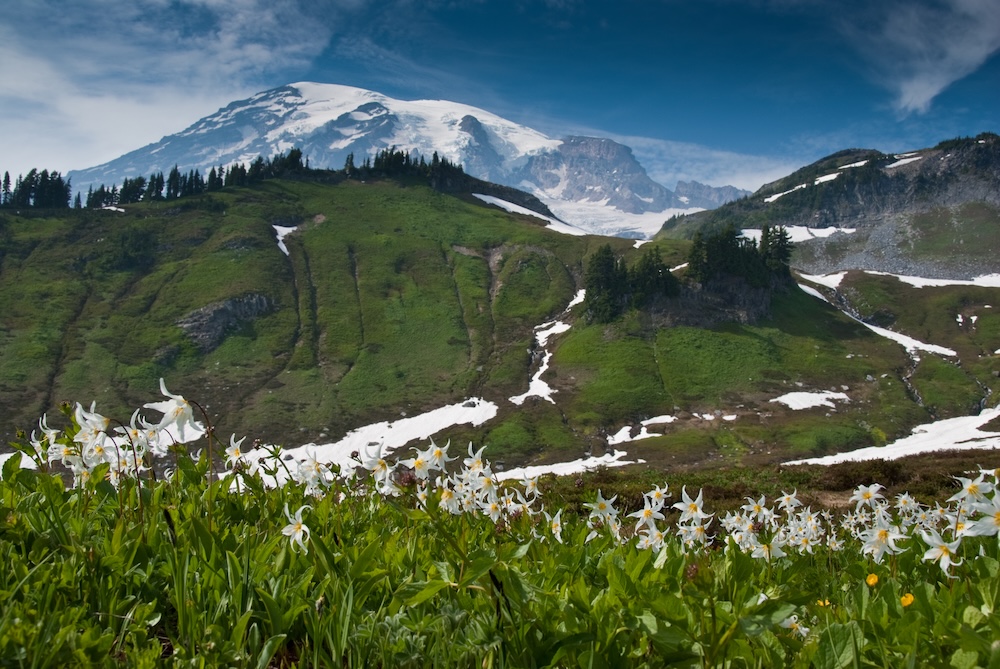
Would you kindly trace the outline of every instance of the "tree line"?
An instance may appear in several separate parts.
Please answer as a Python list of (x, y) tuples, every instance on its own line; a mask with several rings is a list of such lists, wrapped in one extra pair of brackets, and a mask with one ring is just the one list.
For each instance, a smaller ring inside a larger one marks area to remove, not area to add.
[(462, 166), (451, 162), (446, 158), (440, 157), (435, 150), (429, 163), (421, 154), (413, 155), (408, 151), (402, 151), (392, 147), (377, 152), (374, 157), (366, 157), (360, 166), (355, 164), (355, 157), (353, 153), (348, 154), (344, 167), (344, 175), (351, 179), (386, 178), (406, 176), (414, 176), (427, 178), (433, 183), (440, 178), (455, 175), (465, 175)]
[[(146, 176), (126, 177), (121, 184), (91, 186), (85, 195), (77, 193), (72, 203), (75, 208), (98, 208), (153, 201), (165, 201), (235, 187), (248, 186), (265, 179), (315, 172), (298, 147), (268, 159), (260, 155), (248, 165), (238, 164), (214, 167), (205, 176), (197, 169), (181, 172), (176, 164), (166, 175), (161, 171)], [(347, 156), (343, 172), (347, 178), (362, 179), (413, 176), (428, 178), (432, 184), (448, 177), (464, 174), (463, 168), (434, 153), (429, 163), (425, 158), (392, 147), (378, 152), (356, 166), (353, 152)], [(50, 208), (69, 208), (71, 200), (70, 179), (65, 179), (57, 172), (32, 169), (27, 176), (19, 176), (13, 184), (8, 172), (4, 174), (0, 206)]]
[(660, 298), (676, 295), (679, 290), (679, 283), (664, 263), (658, 248), (647, 250), (634, 266), (627, 267), (623, 259), (615, 256), (610, 246), (606, 244), (597, 250), (590, 260), (585, 274), (586, 304), (591, 320), (604, 323), (611, 322), (630, 308), (644, 309)]
[(148, 201), (161, 201), (221, 190), (225, 188), (247, 186), (265, 179), (302, 173), (309, 170), (308, 159), (303, 160), (301, 149), (293, 148), (285, 154), (279, 154), (269, 159), (259, 156), (247, 166), (241, 163), (211, 169), (205, 177), (197, 169), (182, 173), (175, 164), (165, 178), (162, 172), (152, 174), (148, 177), (124, 178), (120, 188), (114, 184), (110, 189), (103, 184), (96, 189), (90, 188), (86, 197), (86, 207), (97, 208)]
[(0, 194), (0, 206), (6, 207), (29, 208), (68, 208), (70, 203), (71, 191), (70, 179), (64, 177), (57, 171), (31, 169), (27, 175), (19, 175), (13, 183), (10, 176), (9, 172), (4, 172)]
[(784, 226), (763, 226), (759, 245), (754, 239), (742, 236), (735, 226), (730, 225), (714, 233), (705, 234), (700, 231), (695, 234), (688, 257), (687, 277), (703, 285), (724, 277), (732, 277), (744, 279), (750, 286), (759, 288), (771, 285), (774, 280), (788, 278), (792, 247), (790, 236)]
[[(789, 234), (783, 226), (763, 228), (759, 245), (754, 239), (742, 237), (735, 227), (730, 226), (718, 232), (707, 234), (699, 232), (695, 235), (687, 260), (686, 278), (709, 288), (712, 282), (726, 278), (740, 279), (752, 288), (763, 288), (788, 279), (792, 245)], [(647, 309), (660, 299), (675, 296), (680, 292), (680, 282), (663, 262), (658, 248), (648, 249), (632, 267), (626, 266), (624, 259), (615, 255), (610, 246), (606, 244), (598, 249), (590, 259), (585, 272), (586, 304), (591, 321), (603, 323), (611, 322), (630, 309)]]

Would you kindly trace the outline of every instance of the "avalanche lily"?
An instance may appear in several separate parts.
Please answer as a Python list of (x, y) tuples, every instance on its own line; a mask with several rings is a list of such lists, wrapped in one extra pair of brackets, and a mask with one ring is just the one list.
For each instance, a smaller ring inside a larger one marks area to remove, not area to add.
[(310, 505), (303, 505), (298, 509), (293, 517), (289, 512), (287, 504), (285, 502), (284, 511), (285, 515), (289, 522), (282, 530), (283, 535), (289, 537), (293, 548), (297, 545), (301, 548), (303, 552), (307, 552), (307, 548), (304, 542), (304, 540), (309, 538), (310, 532), (309, 528), (305, 525), (302, 519), (302, 514), (305, 509), (311, 509)]

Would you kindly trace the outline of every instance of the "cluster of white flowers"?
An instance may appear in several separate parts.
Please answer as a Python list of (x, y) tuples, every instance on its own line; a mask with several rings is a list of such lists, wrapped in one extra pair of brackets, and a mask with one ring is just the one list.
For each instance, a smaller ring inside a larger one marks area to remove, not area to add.
[(60, 431), (49, 427), (46, 415), (39, 420), (40, 435), (33, 430), (29, 440), (39, 464), (59, 462), (73, 473), (75, 485), (80, 486), (90, 480), (95, 469), (102, 464), (108, 464), (107, 478), (116, 488), (123, 477), (137, 478), (146, 468), (146, 454), (164, 456), (172, 444), (181, 444), (196, 441), (206, 434), (204, 426), (195, 420), (191, 404), (181, 396), (170, 393), (161, 378), (160, 389), (167, 400), (145, 404), (144, 407), (164, 414), (159, 422), (151, 423), (143, 418), (138, 409), (133, 413), (129, 424), (112, 426), (112, 420), (96, 412), (96, 404), (92, 403), (89, 411), (77, 402), (74, 412), (74, 420), (79, 428), (71, 440)]
[[(767, 562), (787, 555), (788, 550), (806, 554), (821, 546), (834, 551), (843, 550), (846, 536), (860, 541), (862, 554), (881, 564), (886, 555), (900, 554), (918, 538), (926, 548), (922, 559), (936, 561), (945, 573), (960, 562), (961, 540), (971, 536), (996, 536), (1000, 530), (1000, 470), (981, 470), (976, 478), (956, 477), (962, 489), (945, 503), (929, 508), (903, 492), (891, 506), (880, 484), (860, 485), (849, 500), (856, 506), (836, 523), (831, 513), (803, 508), (796, 491), (780, 495), (774, 509), (763, 496), (722, 517), (719, 526), (737, 548)], [(398, 497), (406, 490), (412, 491), (420, 507), (432, 502), (449, 514), (478, 513), (498, 524), (517, 517), (544, 514), (548, 532), (532, 530), (533, 537), (563, 542), (562, 510), (552, 515), (541, 506), (537, 478), (525, 478), (519, 488), (501, 487), (483, 453), (470, 444), (461, 468), (448, 466), (458, 458), (449, 456), (450, 443), (441, 447), (432, 440), (426, 449), (414, 449), (413, 457), (390, 462), (382, 445), (374, 445), (356, 456), (357, 467), (369, 473), (375, 494), (385, 497)], [(127, 427), (77, 403), (73, 417), (79, 428), (71, 438), (50, 427), (44, 415), (29, 440), (39, 463), (60, 462), (72, 472), (77, 486), (86, 483), (99, 465), (108, 464), (107, 478), (116, 487), (124, 476), (138, 477), (145, 468), (146, 455), (165, 455), (170, 445), (194, 442), (206, 434), (204, 426), (195, 420), (191, 404), (181, 396), (170, 393), (161, 378), (159, 387), (166, 400), (143, 405), (164, 415), (157, 423), (150, 423), (135, 410)], [(233, 434), (225, 454), (227, 464), (238, 477), (261, 476), (270, 486), (292, 481), (303, 486), (306, 495), (321, 497), (336, 478), (353, 479), (357, 471), (335, 471), (318, 458), (315, 448), (304, 450), (304, 455), (294, 459), (275, 446), (256, 449), (250, 458)], [(619, 544), (634, 539), (638, 549), (660, 551), (670, 530), (665, 527), (668, 486), (657, 487), (643, 495), (643, 508), (627, 515), (636, 525), (623, 526), (614, 496), (608, 499), (598, 489), (595, 501), (584, 504), (589, 511), (587, 543), (606, 531)], [(715, 514), (705, 513), (702, 490), (693, 499), (683, 486), (680, 500), (671, 506), (680, 513), (673, 532), (687, 551), (712, 544), (716, 537), (710, 533)], [(294, 515), (284, 508), (289, 524), (282, 532), (303, 551), (310, 533), (301, 516), (308, 506), (301, 506)], [(357, 486), (360, 495), (366, 486)]]

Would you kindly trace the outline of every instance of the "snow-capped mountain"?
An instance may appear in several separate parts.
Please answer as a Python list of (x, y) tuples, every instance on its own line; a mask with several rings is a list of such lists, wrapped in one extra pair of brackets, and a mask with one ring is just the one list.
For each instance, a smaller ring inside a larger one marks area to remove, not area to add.
[(182, 131), (102, 165), (69, 173), (78, 190), (171, 169), (175, 164), (182, 172), (197, 169), (205, 173), (214, 166), (251, 162), (258, 156), (268, 157), (298, 146), (314, 168), (341, 168), (351, 152), (358, 163), (379, 150), (394, 147), (430, 158), (434, 152), (463, 166), (467, 173), (485, 180), (520, 188), (536, 194), (559, 216), (595, 233), (645, 236), (657, 230), (664, 220), (673, 214), (711, 208), (745, 193), (731, 187), (717, 188), (690, 183), (682, 197), (650, 179), (629, 148), (606, 138), (578, 137), (555, 139), (476, 107), (443, 100), (397, 100), (372, 91), (340, 85), (303, 82), (269, 90), (231, 104)]

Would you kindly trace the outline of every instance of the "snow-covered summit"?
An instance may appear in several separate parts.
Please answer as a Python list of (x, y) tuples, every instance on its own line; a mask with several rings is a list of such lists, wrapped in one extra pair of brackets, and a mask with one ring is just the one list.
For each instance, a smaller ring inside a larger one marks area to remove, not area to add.
[(698, 185), (709, 192), (683, 198), (651, 180), (628, 148), (609, 139), (581, 137), (555, 138), (471, 105), (445, 100), (399, 100), (370, 90), (335, 84), (296, 82), (234, 102), (177, 133), (104, 164), (69, 174), (78, 190), (171, 169), (175, 164), (183, 172), (198, 169), (204, 174), (214, 166), (249, 163), (259, 156), (269, 157), (298, 147), (314, 168), (342, 168), (348, 155), (354, 153), (356, 165), (380, 150), (394, 147), (430, 159), (434, 152), (460, 165), (474, 177), (530, 191), (549, 204), (586, 203), (608, 213), (572, 223), (602, 234), (634, 233), (649, 226), (642, 217), (714, 207), (731, 196), (719, 189)]

